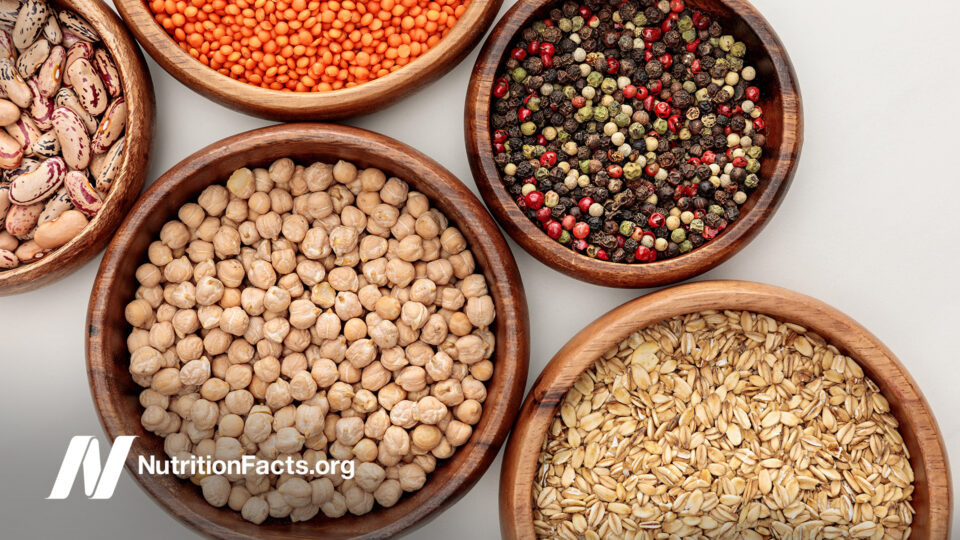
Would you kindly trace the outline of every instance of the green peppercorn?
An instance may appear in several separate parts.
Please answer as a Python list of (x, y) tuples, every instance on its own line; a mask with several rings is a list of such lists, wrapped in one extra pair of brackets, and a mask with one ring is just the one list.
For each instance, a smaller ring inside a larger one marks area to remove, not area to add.
[(710, 205), (709, 204), (708, 211), (709, 213), (716, 214), (722, 216), (724, 215), (724, 210), (721, 206), (714, 204)]
[(641, 31), (643, 26), (646, 26), (647, 22), (647, 17), (642, 11), (635, 14), (632, 20), (633, 24)]
[(638, 139), (645, 136), (646, 131), (643, 125), (638, 122), (634, 122), (628, 126), (628, 135), (633, 139)]
[(693, 29), (693, 19), (689, 16), (682, 16), (677, 22), (677, 28), (682, 32)]
[(599, 86), (603, 82), (603, 77), (601, 73), (596, 71), (592, 71), (586, 76), (586, 81), (588, 85), (595, 88)]
[(575, 87), (571, 85), (568, 85), (563, 88), (562, 92), (566, 99), (571, 99), (577, 95), (577, 91)]
[(653, 126), (656, 131), (662, 135), (668, 131), (669, 127), (668, 121), (662, 118), (658, 118), (658, 119), (654, 121)]
[(742, 58), (735, 57), (728, 54), (727, 59), (730, 67), (733, 71), (738, 72), (743, 69), (744, 62)]
[(672, 231), (670, 237), (671, 241), (678, 244), (683, 243), (686, 239), (686, 231), (681, 228), (677, 228)]
[(629, 125), (631, 120), (630, 116), (623, 112), (618, 112), (614, 118), (614, 122), (620, 129)]
[(577, 15), (571, 19), (571, 29), (575, 32), (580, 30), (583, 26), (585, 21), (582, 16)]
[(730, 54), (737, 58), (743, 58), (746, 54), (747, 47), (745, 43), (738, 41), (731, 46), (730, 50)]
[(752, 146), (746, 150), (747, 155), (752, 159), (759, 160), (763, 153), (762, 147), (758, 146)]
[(756, 188), (759, 183), (759, 177), (755, 174), (749, 174), (744, 181), (744, 185), (748, 188)]
[(540, 108), (541, 101), (539, 97), (534, 96), (527, 100), (526, 107), (532, 111), (538, 111)]
[(612, 78), (605, 78), (602, 82), (600, 88), (605, 94), (611, 94), (617, 90), (618, 86), (616, 80)]
[(535, 178), (539, 181), (542, 181), (550, 176), (549, 170), (545, 167), (539, 167), (534, 174)]
[(571, 240), (571, 235), (569, 231), (565, 230), (563, 230), (558, 240), (561, 244), (566, 244), (570, 242)]
[(525, 69), (521, 67), (516, 67), (512, 73), (512, 77), (514, 81), (519, 83), (524, 81), (527, 77), (527, 73)]
[(698, 103), (706, 100), (710, 99), (710, 97), (707, 88), (701, 88), (695, 92), (695, 98)]
[(702, 233), (704, 229), (705, 225), (703, 220), (699, 218), (692, 220), (689, 226), (690, 231), (698, 233)]
[(566, 33), (572, 32), (572, 20), (565, 18), (561, 18), (557, 25), (560, 30)]
[(749, 159), (745, 170), (749, 173), (755, 173), (759, 172), (761, 165), (758, 159)]
[(691, 43), (697, 39), (697, 31), (694, 29), (687, 29), (682, 31), (681, 38), (687, 43)]
[(523, 155), (526, 159), (531, 159), (535, 157), (535, 145), (524, 145), (521, 151)]
[(693, 248), (692, 242), (689, 240), (685, 240), (685, 241), (679, 244), (680, 251), (681, 253), (685, 253), (691, 251)]
[(579, 168), (581, 172), (585, 175), (589, 173), (590, 169), (589, 164), (590, 164), (590, 160), (580, 160), (579, 163)]
[(636, 227), (634, 222), (627, 220), (620, 222), (618, 231), (622, 236), (628, 237), (632, 235), (635, 228)]
[(609, 117), (609, 111), (606, 107), (600, 106), (593, 109), (593, 119), (598, 122), (606, 122)]
[(537, 125), (531, 121), (522, 123), (520, 127), (522, 135), (528, 136), (532, 136), (537, 130)]
[(635, 162), (631, 162), (623, 166), (623, 173), (625, 177), (629, 180), (635, 180), (639, 178), (643, 175), (643, 166)]
[(534, 30), (539, 34), (542, 34), (546, 27), (546, 25), (542, 20), (538, 20), (531, 25)]
[[(685, 92), (693, 94), (697, 91), (696, 83), (691, 80), (686, 80), (688, 81), (684, 81), (682, 86)], [(694, 111), (699, 109), (691, 108), (690, 111)]]
[(730, 52), (731, 49), (736, 42), (734, 37), (731, 35), (724, 35), (719, 38), (718, 46), (725, 52)]

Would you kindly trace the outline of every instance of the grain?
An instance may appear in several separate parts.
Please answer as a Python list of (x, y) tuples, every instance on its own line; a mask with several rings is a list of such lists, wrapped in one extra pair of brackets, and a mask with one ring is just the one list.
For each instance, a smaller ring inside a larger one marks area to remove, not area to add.
[(533, 491), (535, 533), (542, 538), (845, 538), (906, 539), (910, 534), (914, 472), (889, 403), (856, 362), (819, 336), (799, 326), (749, 312), (707, 311), (670, 319), (635, 333), (607, 352), (579, 378), (564, 399), (544, 441)]

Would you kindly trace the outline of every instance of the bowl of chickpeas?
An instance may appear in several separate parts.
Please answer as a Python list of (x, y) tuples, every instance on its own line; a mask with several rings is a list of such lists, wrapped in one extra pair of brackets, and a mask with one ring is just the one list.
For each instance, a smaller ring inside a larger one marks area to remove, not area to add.
[[(137, 203), (107, 249), (93, 289), (88, 314), (87, 364), (92, 394), (108, 436), (136, 435), (126, 465), (141, 486), (175, 517), (206, 534), (217, 538), (392, 537), (421, 525), (465, 494), (492, 463), (519, 409), (526, 378), (529, 351), (527, 310), (517, 266), (495, 223), (468, 189), (435, 161), (399, 142), (359, 128), (321, 124), (278, 125), (237, 135), (196, 152), (158, 179)], [(140, 471), (140, 461), (249, 464), (247, 469), (162, 469), (167, 475)], [(259, 464), (301, 463), (304, 469), (263, 472)]]

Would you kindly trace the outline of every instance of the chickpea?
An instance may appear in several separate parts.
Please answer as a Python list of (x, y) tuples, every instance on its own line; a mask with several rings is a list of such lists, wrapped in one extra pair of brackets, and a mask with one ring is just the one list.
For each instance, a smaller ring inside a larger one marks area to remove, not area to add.
[(242, 415), (246, 415), (250, 410), (253, 405), (254, 398), (250, 392), (246, 390), (237, 390), (228, 393), (225, 397), (224, 401), (229, 411), (235, 414)]
[(217, 184), (212, 184), (202, 191), (198, 199), (199, 206), (210, 216), (218, 216), (222, 214), (226, 207), (229, 201), (229, 194), (226, 188)]
[(352, 406), (352, 400), (355, 394), (351, 385), (342, 381), (338, 381), (331, 386), (327, 393), (327, 399), (330, 405), (331, 410), (338, 411), (342, 411), (348, 409)]
[[(288, 249), (277, 249), (272, 252), (270, 259), (272, 265), (277, 272), (282, 276), (286, 277), (294, 271), (297, 265), (296, 252), (292, 249), (286, 248)], [(291, 276), (295, 278), (297, 276)]]
[(232, 288), (239, 287), (242, 283), (245, 276), (245, 271), (239, 260), (235, 259), (230, 259), (217, 262), (217, 277), (225, 287)]
[(203, 384), (210, 376), (211, 370), (211, 366), (209, 360), (205, 358), (196, 360), (192, 360), (184, 364), (179, 373), (180, 381), (184, 386), (195, 386)]
[(156, 265), (150, 263), (146, 263), (137, 268), (135, 275), (138, 282), (142, 285), (148, 287), (154, 287), (158, 285), (162, 278), (162, 273)]
[(484, 359), (486, 345), (479, 336), (471, 334), (458, 338), (456, 341), (457, 359), (461, 362), (468, 365), (474, 364)]
[(340, 418), (336, 424), (336, 440), (345, 445), (352, 446), (358, 443), (363, 436), (363, 432), (364, 424), (362, 419), (358, 417), (352, 417), (348, 418)]
[(457, 254), (451, 255), (448, 259), (453, 267), (454, 274), (458, 279), (462, 279), (472, 274), (475, 269), (475, 262), (472, 255), (469, 250), (465, 250)]
[(246, 201), (238, 198), (233, 198), (228, 204), (225, 211), (224, 217), (236, 223), (240, 223), (248, 218), (248, 207)]
[(489, 326), (493, 321), (495, 317), (495, 309), (492, 298), (488, 295), (484, 296), (469, 298), (464, 309), (465, 313), (473, 325), (480, 328)]
[(312, 287), (322, 282), (326, 275), (326, 271), (322, 264), (316, 261), (306, 259), (298, 261), (296, 268), (296, 275), (300, 278), (301, 282), (307, 286)]
[(406, 200), (409, 189), (408, 184), (397, 178), (389, 178), (380, 191), (381, 198), (386, 203), (398, 207)]
[(464, 401), (464, 394), (459, 380), (452, 378), (438, 382), (431, 388), (431, 393), (446, 406), (450, 407), (458, 405)]
[(125, 317), (128, 323), (137, 328), (143, 328), (148, 329), (151, 325), (154, 319), (154, 312), (150, 303), (142, 299), (136, 299), (129, 303), (125, 309)]
[(413, 463), (400, 466), (399, 471), (399, 476), (398, 480), (402, 489), (407, 492), (416, 491), (422, 488), (426, 481), (426, 475), (422, 468)]
[(454, 416), (460, 421), (469, 425), (474, 425), (478, 423), (482, 414), (482, 406), (477, 400), (467, 400), (458, 405), (454, 410)]
[(435, 238), (441, 234), (442, 228), (441, 219), (438, 212), (431, 210), (420, 215), (415, 222), (415, 230), (417, 234), (424, 239), (430, 239)]
[(436, 284), (432, 280), (420, 278), (413, 282), (410, 289), (410, 300), (429, 306), (435, 303), (437, 292)]
[(301, 329), (311, 328), (316, 322), (321, 310), (308, 300), (300, 299), (290, 303), (289, 308), (289, 322), (294, 328)]
[(162, 356), (159, 351), (150, 346), (146, 346), (138, 349), (132, 354), (129, 369), (132, 374), (140, 376), (149, 376), (158, 372), (162, 366)]
[(390, 418), (393, 425), (408, 429), (416, 425), (419, 420), (419, 410), (415, 401), (405, 400), (401, 400), (393, 406), (390, 412)]
[[(400, 316), (401, 322), (416, 331), (426, 326), (430, 318), (429, 311), (423, 304), (413, 301), (409, 301), (404, 303), (401, 309)], [(439, 331), (435, 327), (433, 331)]]
[(363, 316), (363, 308), (356, 294), (348, 291), (337, 292), (334, 305), (334, 309), (337, 315), (344, 321), (348, 320), (352, 318), (357, 318)]
[(447, 353), (440, 351), (433, 355), (426, 363), (425, 369), (430, 378), (435, 381), (443, 381), (450, 378), (454, 364), (453, 360)]
[(407, 431), (401, 427), (396, 425), (392, 425), (385, 430), (382, 441), (387, 452), (393, 454), (400, 456), (406, 455), (410, 450), (410, 437)]
[(440, 314), (432, 314), (427, 320), (422, 329), (420, 336), (421, 341), (431, 345), (439, 345), (446, 339), (448, 332), (447, 323)]
[(461, 291), (466, 298), (471, 298), (483, 296), (489, 294), (484, 276), (480, 274), (471, 274), (465, 278), (458, 284)]
[(472, 434), (472, 426), (457, 420), (452, 420), (448, 425), (445, 431), (445, 437), (450, 444), (455, 447), (461, 446), (467, 442)]
[(405, 211), (410, 214), (414, 219), (418, 218), (430, 209), (430, 204), (428, 198), (423, 194), (412, 190), (408, 195), (406, 203), (404, 207)]
[(398, 287), (407, 287), (414, 280), (415, 276), (414, 266), (408, 261), (399, 258), (395, 258), (387, 262), (385, 270), (385, 274), (389, 282)]
[(151, 384), (152, 389), (163, 395), (170, 396), (174, 395), (180, 392), (182, 385), (180, 381), (180, 371), (175, 368), (164, 368), (157, 371), (153, 376)]
[[(219, 329), (228, 334), (236, 336), (241, 336), (246, 332), (250, 319), (248, 314), (241, 307), (232, 307), (224, 310), (220, 320)], [(220, 354), (218, 352), (211, 354)]]
[(171, 249), (160, 241), (155, 241), (148, 246), (148, 260), (154, 265), (158, 267), (163, 267), (171, 261), (173, 257)]
[(230, 492), (230, 484), (228, 480), (222, 476), (217, 475), (207, 477), (200, 481), (203, 495), (205, 500), (214, 507), (221, 507), (226, 505)]
[(265, 396), (265, 400), (268, 406), (273, 410), (279, 409), (291, 403), (293, 398), (290, 392), (290, 386), (288, 382), (282, 379), (278, 379), (269, 385), (266, 390)]
[(347, 321), (343, 326), (343, 337), (349, 342), (354, 342), (367, 336), (367, 325), (363, 320), (356, 318)]
[(467, 399), (473, 399), (482, 403), (486, 398), (487, 394), (485, 385), (471, 376), (467, 376), (460, 382), (463, 389), (464, 395)]
[(413, 445), (420, 449), (427, 451), (431, 450), (439, 444), (444, 434), (437, 427), (432, 425), (420, 424), (415, 427), (412, 433), (411, 437)]
[(216, 256), (221, 259), (225, 259), (229, 257), (239, 254), (241, 250), (241, 242), (239, 233), (236, 228), (225, 226), (221, 226), (213, 237), (212, 242)]
[(221, 226), (221, 221), (218, 217), (208, 216), (203, 221), (193, 235), (203, 241), (211, 242)]

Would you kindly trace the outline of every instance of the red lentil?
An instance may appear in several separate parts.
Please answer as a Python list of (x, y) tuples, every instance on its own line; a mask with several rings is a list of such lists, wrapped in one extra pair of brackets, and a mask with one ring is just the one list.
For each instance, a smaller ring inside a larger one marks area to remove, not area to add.
[(173, 37), (180, 47), (205, 65), (239, 81), (270, 89), (303, 92), (315, 91), (320, 92), (352, 87), (386, 75), (403, 67), (435, 46), (453, 27), (469, 5), (469, 0), (146, 0), (157, 22)]

